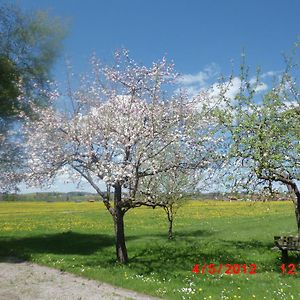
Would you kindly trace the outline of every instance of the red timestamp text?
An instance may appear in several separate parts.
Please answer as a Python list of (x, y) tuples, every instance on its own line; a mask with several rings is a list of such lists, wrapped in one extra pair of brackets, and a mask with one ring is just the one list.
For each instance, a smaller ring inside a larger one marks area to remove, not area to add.
[(256, 270), (257, 268), (256, 264), (248, 264), (250, 265), (244, 264), (224, 264), (220, 263), (219, 265), (213, 264), (214, 263), (208, 264), (204, 263), (203, 265), (197, 264), (195, 264), (192, 270), (193, 273), (198, 274), (203, 274), (201, 275), (208, 274), (212, 274), (210, 275), (217, 274), (228, 274), (228, 275), (232, 274), (236, 275), (241, 273), (242, 274), (249, 274), (251, 275), (256, 274)]
[(282, 264), (280, 268), (281, 268), (282, 274), (292, 275), (296, 275), (300, 274), (300, 265), (292, 264), (293, 263), (289, 264)]

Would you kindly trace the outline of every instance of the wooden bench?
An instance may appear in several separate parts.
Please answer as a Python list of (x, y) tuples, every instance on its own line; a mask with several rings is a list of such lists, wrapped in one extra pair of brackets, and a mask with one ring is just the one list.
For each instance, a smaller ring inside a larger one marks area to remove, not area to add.
[(275, 246), (273, 249), (274, 250), (281, 250), (282, 252), (282, 260), (287, 260), (288, 258), (288, 251), (300, 251), (300, 237), (296, 236), (274, 236), (274, 240)]

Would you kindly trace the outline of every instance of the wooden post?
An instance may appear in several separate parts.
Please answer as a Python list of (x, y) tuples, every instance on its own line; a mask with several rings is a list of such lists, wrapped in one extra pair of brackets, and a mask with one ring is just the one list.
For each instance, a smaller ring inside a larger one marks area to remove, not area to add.
[(286, 262), (288, 259), (288, 250), (286, 249), (282, 249), (282, 261)]

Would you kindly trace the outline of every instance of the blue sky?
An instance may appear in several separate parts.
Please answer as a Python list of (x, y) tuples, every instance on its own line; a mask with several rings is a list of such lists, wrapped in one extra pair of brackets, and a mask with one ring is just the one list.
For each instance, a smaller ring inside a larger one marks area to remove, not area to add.
[[(87, 68), (89, 58), (94, 51), (104, 61), (109, 62), (114, 51), (121, 47), (126, 47), (137, 61), (147, 64), (164, 56), (174, 61), (176, 70), (182, 74), (186, 74), (195, 85), (204, 85), (205, 81), (214, 80), (217, 73), (230, 74), (232, 61), (238, 67), (243, 49), (245, 50), (248, 64), (254, 70), (259, 65), (264, 72), (277, 71), (283, 68), (282, 54), (290, 51), (300, 32), (300, 0), (251, 0), (246, 1), (238, 0), (197, 0), (164, 0), (97, 0), (38, 0), (18, 0), (17, 3), (25, 10), (48, 9), (50, 14), (60, 16), (68, 19), (70, 24), (69, 33), (65, 41), (64, 53), (71, 61), (75, 71), (82, 72)], [(59, 59), (53, 71), (53, 77), (63, 83), (66, 73), (63, 59)], [(58, 189), (63, 186), (58, 183)]]
[[(237, 64), (240, 59), (240, 53), (245, 49), (249, 64), (253, 66), (260, 65), (266, 71), (281, 68), (281, 54), (290, 50), (300, 32), (300, 21), (299, 17), (300, 1), (296, 0), (251, 0), (246, 1), (238, 0), (212, 0), (208, 1), (192, 0), (181, 1), (177, 0), (108, 0), (59, 0), (19, 0), (18, 3), (27, 10), (38, 9), (48, 9), (50, 13), (70, 20), (70, 31), (65, 43), (65, 54), (69, 56), (72, 62), (79, 70), (84, 69), (89, 57), (94, 50), (103, 60), (109, 60), (113, 51), (121, 47), (126, 47), (138, 61), (148, 64), (164, 55), (170, 59), (174, 60), (177, 70), (182, 73), (195, 73), (214, 62), (220, 67), (221, 71), (225, 73), (230, 70), (230, 61), (234, 60)], [(64, 69), (59, 65), (56, 70), (56, 77)]]

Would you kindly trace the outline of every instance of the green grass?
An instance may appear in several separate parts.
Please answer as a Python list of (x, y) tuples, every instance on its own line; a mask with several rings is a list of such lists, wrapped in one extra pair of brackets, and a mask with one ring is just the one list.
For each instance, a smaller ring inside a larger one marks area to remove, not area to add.
[[(126, 266), (116, 263), (112, 219), (101, 203), (46, 203), (36, 202), (0, 203), (0, 257), (3, 261), (8, 257), (18, 257), (74, 273), (166, 299), (300, 299), (300, 275), (282, 275), (280, 271), (280, 253), (271, 250), (274, 235), (295, 234), (296, 229), (293, 205), (289, 202), (250, 203), (246, 202), (219, 202), (215, 201), (201, 202), (192, 201), (179, 211), (175, 223), (175, 241), (167, 241), (167, 222), (163, 211), (158, 209), (140, 208), (128, 212), (125, 217), (127, 244), (130, 260)], [(257, 264), (257, 274), (225, 275), (223, 270), (222, 274), (195, 274), (190, 271), (197, 262), (201, 265), (213, 263), (218, 266), (222, 264)], [(300, 266), (300, 259), (294, 254), (289, 261)]]

